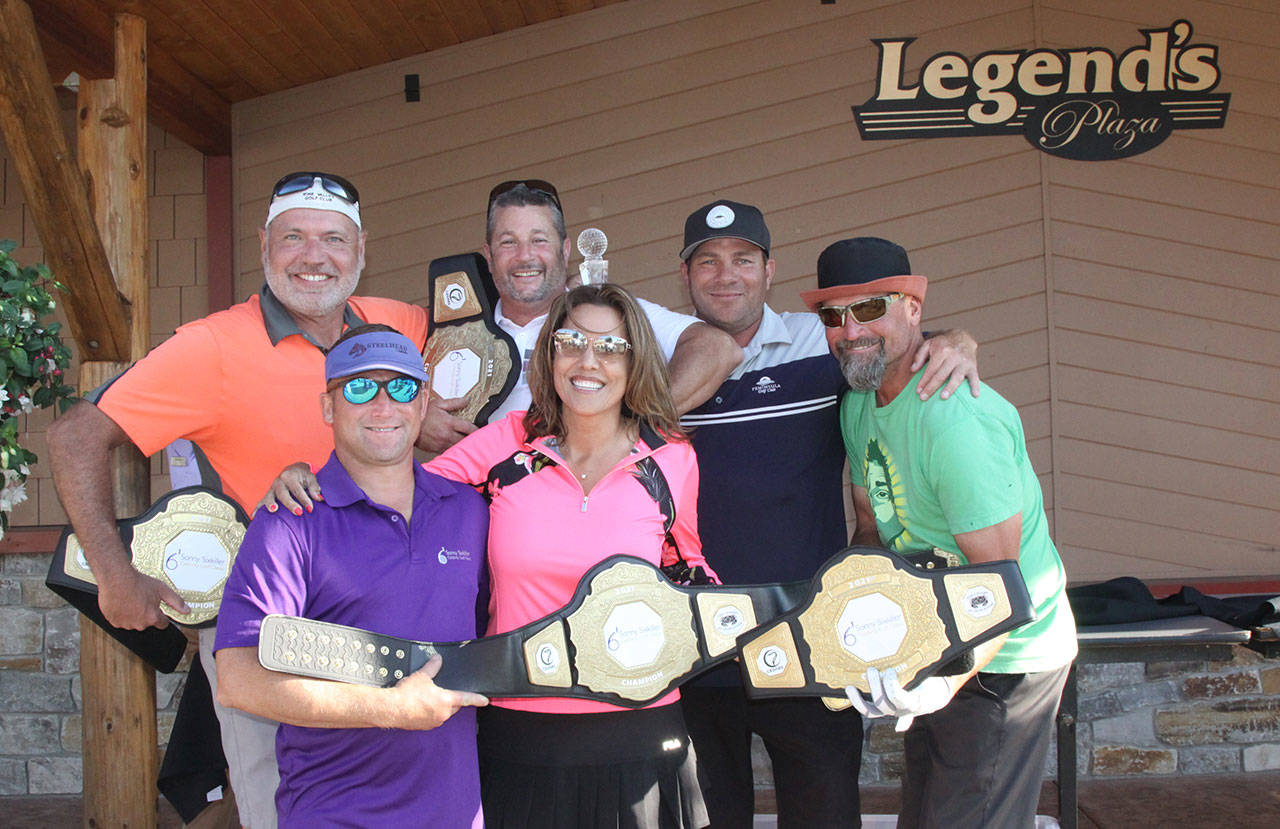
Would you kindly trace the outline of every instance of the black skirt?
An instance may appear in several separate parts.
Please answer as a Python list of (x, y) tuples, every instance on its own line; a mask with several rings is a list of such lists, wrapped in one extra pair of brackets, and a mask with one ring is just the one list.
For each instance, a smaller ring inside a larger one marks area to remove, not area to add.
[(590, 714), (546, 714), (491, 707), (479, 709), (479, 746), (482, 798), (487, 829), (560, 829), (567, 826), (588, 829), (695, 829), (709, 823), (697, 778), (695, 757), (679, 705), (665, 705), (654, 708)]

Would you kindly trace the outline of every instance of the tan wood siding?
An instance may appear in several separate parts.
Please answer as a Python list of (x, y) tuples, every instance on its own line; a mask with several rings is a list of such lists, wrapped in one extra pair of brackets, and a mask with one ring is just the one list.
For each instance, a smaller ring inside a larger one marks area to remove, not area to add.
[(1177, 131), (1157, 149), (1124, 161), (1088, 164), (1048, 158), (1048, 200), (1055, 336), (1056, 537), (1075, 579), (1130, 574), (1172, 578), (1227, 574), (1268, 575), (1280, 570), (1276, 546), (1280, 536), (1280, 343), (1280, 290), (1275, 279), (1280, 253), (1280, 141), (1276, 141), (1280, 18), (1274, 5), (1207, 2), (1154, 2), (1137, 5), (1087, 1), (1042, 4), (1042, 35), (1049, 46), (1105, 45), (1118, 52), (1136, 42), (1137, 29), (1188, 19), (1196, 29), (1192, 41), (1218, 44), (1223, 77), (1216, 92), (1231, 92), (1231, 108), (1225, 129)]

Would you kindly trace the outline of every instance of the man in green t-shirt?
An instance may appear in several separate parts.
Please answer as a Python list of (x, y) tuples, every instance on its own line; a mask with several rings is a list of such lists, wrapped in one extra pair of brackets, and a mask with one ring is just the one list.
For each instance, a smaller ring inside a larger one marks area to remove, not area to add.
[(923, 338), (920, 325), (927, 278), (912, 274), (905, 249), (883, 239), (864, 237), (839, 241), (822, 252), (817, 265), (819, 289), (801, 294), (826, 325), (827, 340), (851, 388), (873, 394), (845, 394), (841, 409), (841, 426), (850, 463), (857, 527), (852, 543), (884, 546), (901, 553), (942, 550), (967, 563), (1017, 559), (1036, 610), (1036, 620), (977, 649), (974, 668), (966, 675), (928, 678), (911, 691), (904, 690), (892, 670), (869, 669), (870, 698), (849, 687), (851, 703), (866, 717), (894, 716), (905, 735), (906, 766), (899, 826), (1032, 826), (1053, 722), (1076, 645), (1074, 622), (1066, 598), (1064, 569), (1049, 534), (1038, 480), (1028, 458), (1017, 409), (984, 384), (980, 395), (919, 398), (910, 359)]

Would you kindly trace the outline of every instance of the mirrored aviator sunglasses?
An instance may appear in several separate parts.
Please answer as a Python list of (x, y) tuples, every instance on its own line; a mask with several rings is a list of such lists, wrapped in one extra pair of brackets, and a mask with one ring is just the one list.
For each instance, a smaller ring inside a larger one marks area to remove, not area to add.
[(490, 192), (488, 200), (488, 208), (492, 208), (494, 201), (504, 194), (513, 190), (520, 186), (524, 186), (529, 190), (549, 198), (558, 210), (563, 214), (563, 208), (561, 204), (557, 189), (550, 183), (544, 180), (536, 179), (526, 179), (522, 180), (509, 180), (496, 185)]
[(866, 324), (882, 318), (886, 313), (891, 302), (902, 297), (903, 293), (894, 293), (882, 296), (863, 299), (843, 306), (822, 306), (818, 308), (817, 313), (824, 326), (830, 328), (837, 328), (845, 326), (845, 313), (851, 314), (856, 322)]
[(419, 394), (421, 387), (420, 382), (414, 378), (399, 376), (383, 381), (379, 381), (366, 377), (354, 377), (342, 385), (344, 399), (351, 403), (358, 405), (368, 403), (376, 397), (379, 388), (385, 388), (388, 396), (393, 402), (406, 403), (413, 401)]
[(332, 194), (352, 204), (358, 203), (359, 197), (357, 189), (348, 181), (340, 176), (319, 172), (296, 172), (285, 175), (277, 182), (272, 191), (272, 199), (309, 190), (318, 178), (323, 189)]
[(583, 354), (589, 346), (600, 358), (621, 356), (631, 349), (631, 344), (624, 338), (612, 335), (590, 338), (582, 332), (572, 329), (562, 328), (554, 332), (553, 339), (557, 352), (568, 355), (575, 356)]

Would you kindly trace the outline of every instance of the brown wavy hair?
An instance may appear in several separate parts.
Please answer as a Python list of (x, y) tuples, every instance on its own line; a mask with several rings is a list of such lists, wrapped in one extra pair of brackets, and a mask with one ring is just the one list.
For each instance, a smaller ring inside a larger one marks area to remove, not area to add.
[(644, 311), (627, 290), (610, 282), (576, 287), (555, 299), (536, 343), (528, 369), (532, 402), (523, 422), (528, 439), (550, 435), (563, 439), (565, 432), (561, 401), (555, 389), (552, 368), (555, 356), (553, 333), (564, 325), (572, 310), (581, 305), (594, 305), (613, 309), (621, 316), (625, 335), (633, 347), (625, 356), (628, 361), (627, 380), (622, 402), (622, 416), (641, 425), (645, 425), (669, 439), (686, 440), (671, 393), (667, 365)]

